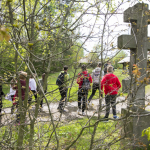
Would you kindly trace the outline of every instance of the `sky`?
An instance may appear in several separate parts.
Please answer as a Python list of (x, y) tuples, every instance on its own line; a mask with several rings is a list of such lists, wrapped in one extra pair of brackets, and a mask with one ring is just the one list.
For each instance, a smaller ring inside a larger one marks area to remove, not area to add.
[[(131, 0), (130, 2), (126, 2), (119, 7), (117, 14), (113, 15), (108, 21), (107, 23), (107, 27), (105, 29), (106, 33), (104, 39), (104, 46), (106, 49), (110, 49), (112, 46), (117, 47), (117, 38), (119, 35), (126, 34), (130, 34), (130, 28), (129, 23), (127, 23), (123, 22), (123, 12), (130, 7), (132, 7), (136, 2), (137, 4), (138, 0)], [(102, 31), (104, 23), (103, 20), (105, 16), (101, 14), (96, 22), (96, 24), (95, 21), (97, 15), (87, 14), (83, 17), (83, 22), (87, 22), (82, 26), (81, 25), (80, 31), (83, 36), (87, 37), (89, 33), (90, 33), (92, 29), (94, 24), (95, 23), (95, 24), (95, 26), (92, 32), (91, 37), (87, 41), (84, 46), (85, 50), (84, 53), (85, 55), (92, 51), (94, 46), (95, 46), (100, 42), (101, 36)], [(112, 56), (116, 51), (115, 49), (114, 51), (110, 51), (106, 54), (109, 56), (109, 55)], [(148, 4), (149, 4), (149, 11), (150, 9), (150, 1), (146, 0), (143, 1)], [(88, 13), (97, 12), (93, 9), (92, 9), (88, 11)], [(150, 36), (150, 25), (148, 28), (148, 36)], [(115, 0), (115, 2), (118, 6), (119, 4), (119, 0)], [(106, 10), (102, 9), (101, 8), (101, 12), (106, 12)], [(88, 4), (87, 4), (83, 7), (87, 8)], [(86, 38), (82, 38), (81, 41), (84, 41), (85, 39)], [(128, 55), (129, 55), (129, 51), (126, 51)], [(109, 35), (108, 33), (109, 30)], [(103, 7), (102, 5), (101, 7)]]

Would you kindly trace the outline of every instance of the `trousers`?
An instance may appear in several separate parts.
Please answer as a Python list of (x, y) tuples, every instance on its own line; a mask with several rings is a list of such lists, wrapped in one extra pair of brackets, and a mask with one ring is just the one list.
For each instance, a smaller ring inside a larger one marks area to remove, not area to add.
[[(78, 93), (78, 108), (81, 109), (81, 102), (82, 104), (82, 111), (83, 113), (86, 108), (87, 98), (88, 94), (88, 90), (82, 90), (82, 88), (79, 88)], [(82, 103), (81, 101), (82, 99)]]
[(61, 110), (63, 109), (63, 105), (65, 102), (67, 98), (67, 93), (68, 89), (63, 87), (59, 87), (59, 90), (61, 97), (58, 108)]
[(108, 118), (109, 117), (110, 109), (110, 104), (111, 104), (113, 112), (113, 115), (116, 115), (116, 96), (118, 95), (106, 95), (105, 99), (106, 107), (106, 112), (105, 117)]

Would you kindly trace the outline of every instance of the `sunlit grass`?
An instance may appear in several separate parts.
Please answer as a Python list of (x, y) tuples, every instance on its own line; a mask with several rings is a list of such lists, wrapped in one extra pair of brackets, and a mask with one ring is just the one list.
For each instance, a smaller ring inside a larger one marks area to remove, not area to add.
[[(95, 118), (94, 116), (87, 124), (88, 118), (84, 117), (86, 118), (81, 118), (77, 120), (72, 121), (66, 124), (65, 123), (61, 123), (57, 126), (56, 130), (59, 141), (59, 145), (60, 149), (63, 149), (70, 145), (77, 137), (81, 131), (83, 127), (91, 125), (94, 125), (97, 120), (96, 116)], [(107, 147), (107, 143), (112, 141), (114, 138), (119, 139), (119, 130), (114, 131), (116, 128), (117, 123), (118, 125), (118, 121), (110, 121), (106, 123), (102, 122), (99, 122), (97, 128), (94, 140), (98, 142), (94, 142), (94, 145), (98, 145), (100, 144)], [(32, 146), (36, 146), (45, 147), (53, 130), (52, 126), (49, 125), (52, 123), (43, 123), (45, 122), (36, 124), (34, 129), (35, 133), (34, 136), (34, 140), (36, 140), (35, 144)], [(73, 148), (79, 150), (85, 150), (89, 149), (90, 145), (91, 136), (92, 136), (94, 128), (94, 126), (84, 129), (84, 130), (82, 134), (75, 144), (70, 148)], [(18, 137), (18, 126), (12, 126), (11, 128), (12, 134), (11, 141), (16, 141)], [(30, 127), (28, 124), (25, 128), (26, 133), (23, 141), (25, 145), (28, 145), (29, 135), (29, 131)], [(54, 150), (56, 147), (56, 141), (55, 134), (53, 134), (51, 141), (49, 145), (49, 149), (53, 148)], [(0, 136), (0, 140), (4, 135), (9, 134), (9, 129), (7, 129), (7, 133), (3, 132), (5, 131), (7, 127), (5, 126), (0, 128), (1, 135)], [(117, 143), (110, 147), (113, 148), (119, 148), (119, 143)], [(54, 123), (57, 124), (57, 122)], [(16, 146), (16, 144), (13, 145)]]

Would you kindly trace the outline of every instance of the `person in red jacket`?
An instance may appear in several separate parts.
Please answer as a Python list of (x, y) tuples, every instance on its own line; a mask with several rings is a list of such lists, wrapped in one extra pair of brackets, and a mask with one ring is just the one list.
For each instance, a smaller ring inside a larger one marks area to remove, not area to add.
[(81, 98), (83, 103), (82, 106), (82, 115), (85, 115), (84, 111), (86, 107), (87, 98), (88, 94), (88, 89), (84, 88), (83, 85), (83, 81), (85, 82), (86, 79), (88, 79), (89, 83), (92, 83), (92, 79), (91, 75), (87, 72), (85, 64), (84, 66), (83, 64), (81, 68), (82, 72), (83, 73), (79, 73), (78, 76), (77, 80), (77, 84), (79, 84), (78, 95), (78, 113), (80, 116), (81, 112)]
[(103, 78), (101, 82), (101, 89), (102, 91), (104, 86), (105, 99), (106, 107), (106, 113), (104, 118), (106, 118), (105, 122), (106, 121), (108, 121), (107, 118), (109, 117), (110, 107), (110, 102), (113, 110), (113, 118), (115, 119), (119, 118), (116, 114), (116, 99), (118, 92), (118, 91), (121, 86), (121, 84), (117, 76), (113, 74), (113, 68), (112, 66), (108, 66), (107, 69), (107, 73)]

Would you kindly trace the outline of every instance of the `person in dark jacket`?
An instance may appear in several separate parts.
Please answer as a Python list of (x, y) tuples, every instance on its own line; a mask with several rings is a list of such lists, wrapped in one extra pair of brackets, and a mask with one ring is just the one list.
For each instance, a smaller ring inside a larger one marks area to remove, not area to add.
[(104, 75), (107, 74), (107, 68), (108, 66), (112, 66), (113, 68), (113, 72), (114, 71), (114, 67), (110, 64), (112, 63), (109, 61), (105, 64), (104, 65)]
[(89, 82), (92, 83), (92, 77), (91, 76), (86, 69), (86, 66), (84, 65), (83, 64), (81, 68), (82, 72), (83, 73), (79, 73), (78, 76), (77, 80), (77, 84), (79, 84), (78, 95), (78, 113), (80, 116), (81, 112), (81, 98), (83, 102), (82, 109), (82, 115), (85, 115), (84, 110), (86, 109), (86, 105), (88, 93), (88, 90), (83, 89), (82, 84), (83, 86), (83, 79), (88, 78)]
[(67, 94), (69, 83), (69, 75), (67, 71), (68, 71), (68, 66), (65, 65), (63, 68), (63, 71), (59, 72), (61, 73), (59, 74), (64, 76), (64, 80), (62, 85), (59, 86), (59, 90), (61, 97), (60, 102), (59, 100), (59, 105), (57, 109), (60, 111), (58, 112), (65, 112), (64, 107), (64, 105), (67, 99)]

